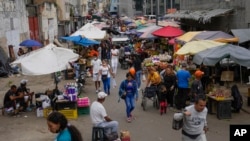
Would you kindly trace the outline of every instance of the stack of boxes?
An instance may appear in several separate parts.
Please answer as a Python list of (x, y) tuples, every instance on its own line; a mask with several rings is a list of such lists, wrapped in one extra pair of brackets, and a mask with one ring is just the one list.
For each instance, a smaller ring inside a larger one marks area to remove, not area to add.
[(90, 106), (89, 108), (90, 104), (90, 99), (87, 97), (81, 97), (83, 98), (78, 98), (77, 101), (77, 105), (78, 113), (79, 117), (81, 115), (88, 115), (90, 111)]

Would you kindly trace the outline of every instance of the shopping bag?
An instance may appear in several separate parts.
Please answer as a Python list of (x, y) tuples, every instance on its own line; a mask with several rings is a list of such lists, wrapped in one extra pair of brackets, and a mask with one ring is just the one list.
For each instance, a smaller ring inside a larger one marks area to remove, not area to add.
[(116, 88), (116, 84), (117, 86), (116, 81), (113, 77), (112, 80), (112, 87), (115, 88)]
[(145, 82), (146, 81), (146, 77), (145, 74), (142, 74), (142, 81)]

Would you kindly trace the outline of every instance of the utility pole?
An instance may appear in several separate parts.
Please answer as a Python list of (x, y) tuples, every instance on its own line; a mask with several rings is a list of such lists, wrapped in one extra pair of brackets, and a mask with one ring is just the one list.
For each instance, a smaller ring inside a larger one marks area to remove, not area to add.
[(163, 12), (164, 16), (167, 12), (166, 5), (166, 0), (164, 0), (164, 14)]
[(151, 0), (151, 5), (150, 3), (151, 7), (151, 15), (153, 15), (153, 0)]
[(159, 0), (157, 0), (157, 7), (156, 20), (156, 25), (158, 25), (158, 21), (159, 11)]

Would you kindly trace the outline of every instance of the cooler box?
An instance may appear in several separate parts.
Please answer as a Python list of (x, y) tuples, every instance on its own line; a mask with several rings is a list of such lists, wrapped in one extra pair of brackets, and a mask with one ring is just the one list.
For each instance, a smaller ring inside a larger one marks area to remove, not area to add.
[(77, 107), (89, 107), (90, 105), (90, 99), (87, 97), (81, 97), (83, 98), (78, 98), (77, 101)]

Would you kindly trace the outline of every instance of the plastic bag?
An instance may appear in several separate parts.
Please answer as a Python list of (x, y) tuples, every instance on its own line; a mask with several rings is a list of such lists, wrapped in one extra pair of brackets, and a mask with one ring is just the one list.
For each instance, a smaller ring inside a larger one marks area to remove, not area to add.
[(112, 80), (112, 87), (115, 88), (116, 88), (116, 84), (117, 86), (116, 81), (113, 77)]
[(142, 81), (146, 81), (146, 78), (145, 74), (142, 74)]

